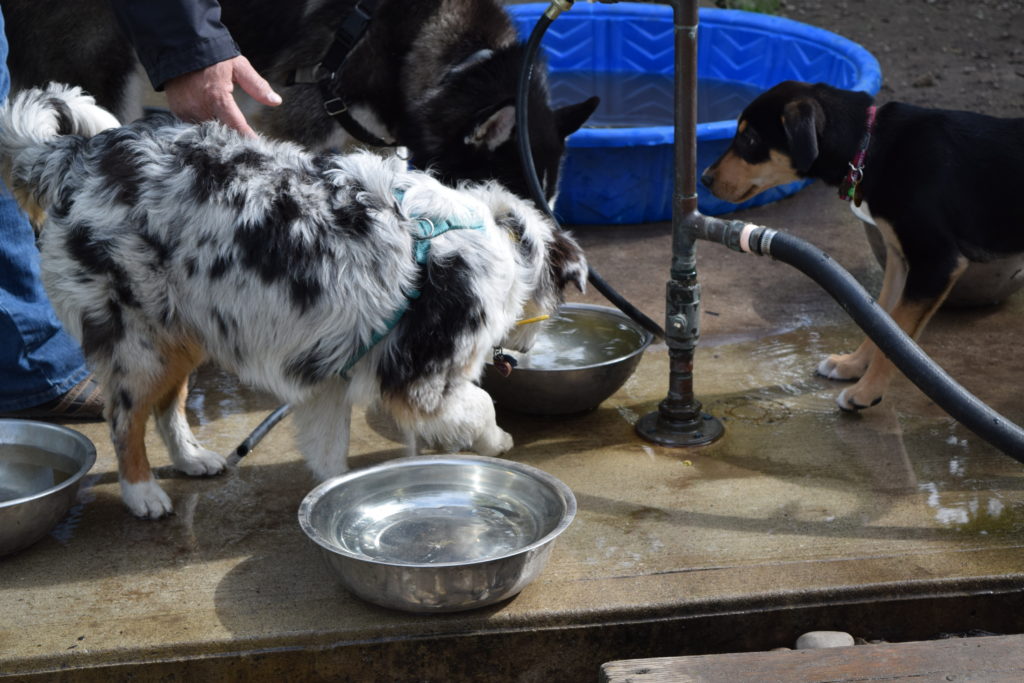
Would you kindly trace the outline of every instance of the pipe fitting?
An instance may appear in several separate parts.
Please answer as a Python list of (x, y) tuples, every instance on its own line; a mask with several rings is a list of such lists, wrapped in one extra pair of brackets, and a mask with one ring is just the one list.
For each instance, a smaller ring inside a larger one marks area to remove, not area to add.
[(677, 313), (669, 317), (669, 328), (674, 331), (681, 334), (686, 328), (688, 319), (686, 315), (682, 313)]
[(563, 12), (571, 10), (575, 0), (551, 0), (551, 4), (544, 13), (544, 16), (553, 21)]
[(772, 239), (777, 231), (771, 228), (736, 220), (726, 220), (700, 215), (688, 223), (692, 237), (721, 244), (736, 251), (761, 255), (768, 255)]

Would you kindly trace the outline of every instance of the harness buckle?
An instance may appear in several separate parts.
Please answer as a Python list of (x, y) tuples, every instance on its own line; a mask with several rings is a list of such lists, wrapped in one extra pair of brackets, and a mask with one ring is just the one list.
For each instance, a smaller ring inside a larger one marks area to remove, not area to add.
[(850, 181), (855, 185), (859, 183), (863, 178), (863, 166), (856, 166), (851, 163), (849, 165), (850, 169), (849, 176)]
[(422, 217), (417, 219), (422, 223), (425, 223), (429, 225), (429, 233), (425, 229), (423, 234), (421, 239), (431, 239), (436, 236), (437, 232), (436, 226), (432, 220), (428, 218)]
[(316, 84), (322, 81), (332, 82), (335, 77), (335, 73), (331, 71), (321, 63), (310, 66), (305, 66), (299, 67), (291, 71), (286, 79), (285, 85), (290, 86), (301, 84), (305, 85), (310, 84)]
[(341, 97), (334, 97), (324, 101), (323, 106), (327, 114), (331, 116), (335, 116), (344, 113), (348, 110), (348, 105)]

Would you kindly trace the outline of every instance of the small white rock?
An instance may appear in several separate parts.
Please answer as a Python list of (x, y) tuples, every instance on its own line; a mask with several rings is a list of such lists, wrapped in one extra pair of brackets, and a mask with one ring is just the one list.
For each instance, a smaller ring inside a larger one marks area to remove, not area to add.
[(801, 635), (797, 640), (795, 646), (797, 650), (815, 649), (852, 646), (855, 645), (853, 636), (845, 632), (835, 631), (813, 631)]

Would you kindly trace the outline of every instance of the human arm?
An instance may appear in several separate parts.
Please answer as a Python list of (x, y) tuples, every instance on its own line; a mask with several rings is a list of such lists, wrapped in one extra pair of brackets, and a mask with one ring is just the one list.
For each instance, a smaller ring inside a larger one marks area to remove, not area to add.
[(237, 106), (231, 94), (236, 84), (257, 101), (272, 106), (280, 103), (281, 99), (241, 54), (227, 29), (220, 21), (220, 7), (216, 0), (111, 0), (117, 19), (131, 40), (153, 86), (158, 90), (165, 90), (171, 110), (183, 120), (194, 121), (216, 119), (248, 135), (254, 135)]

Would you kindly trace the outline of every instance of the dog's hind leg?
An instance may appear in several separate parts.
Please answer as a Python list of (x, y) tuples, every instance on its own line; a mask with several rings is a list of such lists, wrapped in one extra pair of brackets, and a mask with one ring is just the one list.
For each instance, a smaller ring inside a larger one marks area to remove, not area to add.
[(166, 380), (163, 384), (165, 391), (157, 400), (154, 406), (154, 413), (157, 429), (168, 450), (169, 456), (176, 470), (192, 476), (205, 476), (218, 474), (226, 468), (226, 461), (223, 456), (199, 445), (186, 419), (185, 408), (188, 391), (188, 381), (190, 373), (201, 360), (201, 354), (194, 346), (179, 350), (166, 366)]
[(122, 500), (134, 516), (147, 519), (156, 519), (172, 512), (171, 500), (154, 479), (147, 457), (145, 445), (145, 427), (149, 412), (148, 406), (140, 406), (133, 402), (126, 388), (115, 382), (106, 384), (116, 398), (108, 403), (108, 417), (113, 442), (118, 462), (118, 471)]
[[(875, 349), (869, 367), (857, 383), (841, 392), (836, 400), (840, 408), (847, 411), (859, 410), (870, 407), (881, 401), (883, 395), (896, 371), (894, 364), (879, 349)], [(924, 298), (912, 299), (902, 296), (892, 311), (892, 319), (912, 338), (916, 340), (932, 316), (936, 312), (968, 265), (968, 261), (961, 256), (956, 261), (949, 274), (939, 295)], [(910, 268), (910, 277), (914, 276), (914, 269)]]
[[(197, 346), (187, 343), (161, 344), (158, 349), (149, 344), (125, 342), (114, 346), (107, 358), (94, 358), (94, 368), (107, 392), (107, 417), (118, 461), (120, 487), (125, 504), (136, 517), (155, 519), (170, 513), (173, 508), (170, 499), (155, 480), (147, 456), (145, 444), (145, 427), (150, 413), (165, 414), (159, 407), (175, 402), (182, 383), (202, 356)], [(124, 331), (123, 338), (137, 340), (137, 335)]]
[[(886, 221), (879, 220), (877, 224), (883, 235), (886, 248), (886, 258), (882, 285), (877, 301), (882, 308), (891, 314), (899, 302), (908, 274), (906, 259), (895, 238), (895, 234)], [(873, 341), (866, 337), (858, 348), (853, 353), (831, 355), (822, 361), (817, 368), (818, 374), (830, 379), (851, 381), (861, 378), (867, 370), (878, 350)]]
[(97, 363), (93, 365), (107, 393), (107, 419), (118, 463), (118, 473), (122, 499), (132, 514), (143, 519), (156, 519), (172, 512), (171, 500), (154, 479), (147, 456), (145, 442), (145, 428), (152, 404), (147, 386), (140, 386), (137, 377), (123, 372), (105, 372), (107, 363)]
[(320, 384), (306, 400), (293, 406), (292, 417), (299, 449), (315, 476), (322, 480), (345, 473), (348, 469), (347, 461), (352, 407), (348, 392), (348, 383), (340, 378), (332, 378)]

